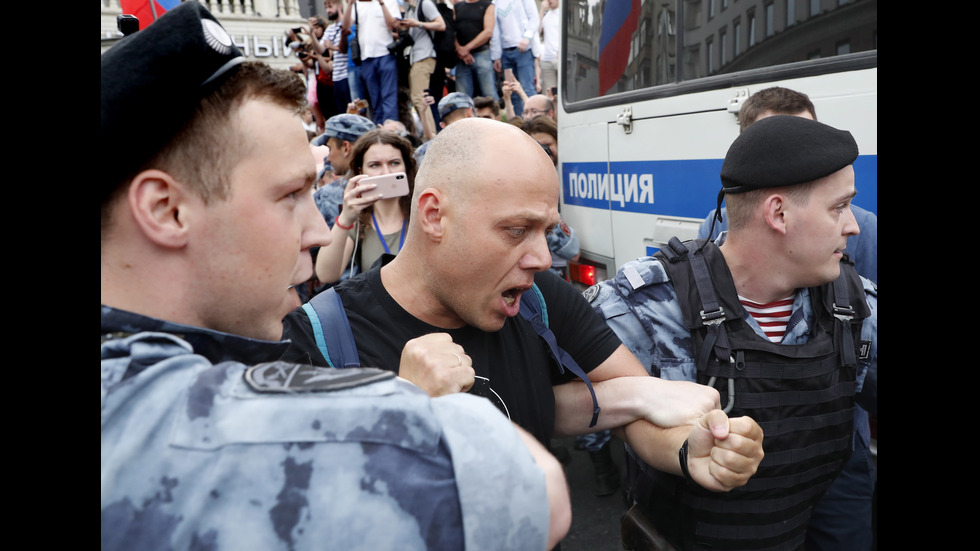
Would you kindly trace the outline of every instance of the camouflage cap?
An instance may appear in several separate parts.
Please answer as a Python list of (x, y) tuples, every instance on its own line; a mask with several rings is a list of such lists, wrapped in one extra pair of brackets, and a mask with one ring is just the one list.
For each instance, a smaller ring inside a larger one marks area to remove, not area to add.
[(475, 108), (473, 100), (466, 94), (459, 92), (453, 92), (442, 98), (438, 104), (438, 111), (441, 118), (444, 118), (453, 111), (458, 109)]
[(344, 141), (355, 142), (359, 137), (367, 132), (377, 128), (377, 125), (371, 120), (359, 115), (353, 114), (339, 114), (328, 119), (325, 123), (325, 129), (324, 133), (317, 137), (314, 142), (315, 145), (325, 145), (328, 138), (333, 137)]
[(226, 31), (200, 2), (185, 2), (170, 10), (146, 28), (123, 39), (101, 56), (101, 146), (112, 155), (112, 161), (102, 163), (102, 186), (103, 201), (125, 180), (132, 177), (169, 142), (193, 115), (201, 100), (227, 79), (245, 59)]

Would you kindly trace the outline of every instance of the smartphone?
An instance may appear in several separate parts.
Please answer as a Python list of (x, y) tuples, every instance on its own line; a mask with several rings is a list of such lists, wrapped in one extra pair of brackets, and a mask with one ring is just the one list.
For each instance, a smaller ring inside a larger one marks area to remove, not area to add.
[(383, 198), (388, 198), (406, 196), (409, 192), (409, 188), (407, 176), (404, 172), (399, 172), (378, 176), (365, 178), (360, 182), (367, 183), (373, 183), (378, 186), (369, 193), (368, 197), (375, 197), (379, 195)]
[(504, 76), (506, 81), (510, 82), (514, 82), (515, 80), (514, 74), (512, 69), (508, 68), (504, 70)]

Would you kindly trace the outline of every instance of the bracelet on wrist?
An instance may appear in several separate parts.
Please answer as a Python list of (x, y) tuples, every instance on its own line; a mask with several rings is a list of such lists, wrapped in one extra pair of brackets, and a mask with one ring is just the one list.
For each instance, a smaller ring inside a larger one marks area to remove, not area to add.
[(695, 483), (690, 473), (688, 465), (689, 440), (686, 440), (679, 450), (678, 455), (680, 466), (685, 480), (691, 483)]
[(341, 223), (338, 217), (335, 221), (335, 225), (340, 228), (347, 231), (352, 230), (355, 224), (353, 222), (350, 226), (346, 226)]

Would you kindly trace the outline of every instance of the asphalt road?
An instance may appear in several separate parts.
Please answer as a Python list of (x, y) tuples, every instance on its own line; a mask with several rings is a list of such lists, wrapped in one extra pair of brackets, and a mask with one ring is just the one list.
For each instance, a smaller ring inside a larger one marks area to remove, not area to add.
[[(587, 451), (575, 450), (575, 439), (571, 437), (553, 441), (555, 444), (564, 446), (570, 452), (571, 460), (565, 466), (572, 503), (573, 517), (569, 533), (560, 545), (560, 551), (623, 551), (620, 535), (620, 518), (626, 511), (623, 501), (622, 491), (608, 497), (597, 497), (594, 492), (594, 482), (592, 465)], [(622, 473), (623, 467), (623, 443), (614, 437), (611, 443), (613, 459)], [(874, 530), (875, 536), (872, 551), (877, 551), (877, 510), (875, 497), (874, 508)]]
[[(556, 439), (555, 443), (562, 445), (570, 452), (571, 460), (565, 467), (571, 497), (573, 517), (570, 530), (560, 547), (561, 551), (622, 551), (620, 532), (620, 518), (625, 512), (621, 491), (610, 496), (597, 497), (594, 492), (594, 481), (593, 470), (588, 452), (575, 449), (575, 438)], [(621, 441), (614, 438), (611, 444), (613, 459), (622, 472), (623, 466), (623, 450)]]

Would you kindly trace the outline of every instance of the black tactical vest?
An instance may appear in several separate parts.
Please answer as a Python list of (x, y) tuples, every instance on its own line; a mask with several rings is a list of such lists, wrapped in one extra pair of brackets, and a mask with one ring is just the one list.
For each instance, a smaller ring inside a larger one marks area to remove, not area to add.
[(686, 324), (691, 331), (699, 383), (716, 387), (730, 416), (751, 416), (764, 430), (764, 458), (758, 470), (745, 486), (726, 493), (711, 492), (677, 477), (645, 469), (631, 468), (633, 498), (640, 502), (660, 532), (679, 549), (753, 549), (794, 550), (802, 547), (811, 510), (843, 467), (850, 453), (857, 362), (861, 321), (870, 315), (860, 278), (849, 262), (841, 262), (841, 276), (833, 283), (810, 289), (814, 310), (814, 326), (807, 344), (781, 345), (759, 336), (742, 318), (744, 314), (729, 270), (719, 247), (701, 240), (684, 243), (675, 239), (657, 254), (676, 290)]

